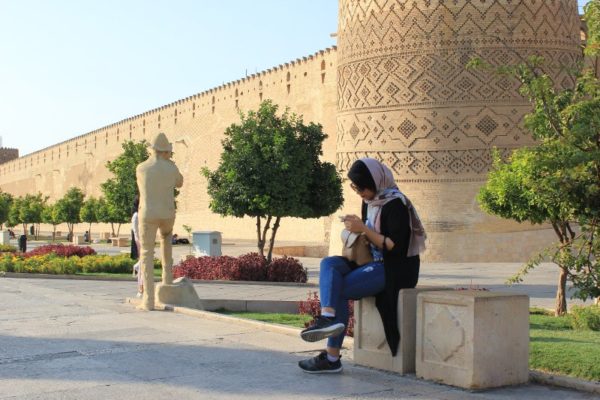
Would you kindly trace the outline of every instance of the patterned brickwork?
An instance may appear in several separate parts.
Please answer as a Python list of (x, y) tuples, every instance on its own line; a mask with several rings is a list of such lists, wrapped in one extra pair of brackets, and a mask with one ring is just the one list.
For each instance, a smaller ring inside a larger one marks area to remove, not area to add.
[(548, 72), (559, 87), (569, 87), (574, 83), (567, 70), (580, 58), (579, 40), (580, 26), (575, 0), (495, 0), (416, 1), (392, 0), (359, 1), (355, 0), (340, 0), (338, 68), (337, 166), (342, 169), (367, 151), (390, 163), (399, 180), (467, 180), (485, 176), (491, 164), (490, 149), (497, 146), (506, 154), (512, 149), (533, 142), (523, 129), (523, 116), (529, 111), (529, 105), (518, 92), (518, 85), (514, 80), (485, 71), (465, 68), (473, 57), (480, 57), (494, 65), (516, 64), (534, 53), (545, 58)]

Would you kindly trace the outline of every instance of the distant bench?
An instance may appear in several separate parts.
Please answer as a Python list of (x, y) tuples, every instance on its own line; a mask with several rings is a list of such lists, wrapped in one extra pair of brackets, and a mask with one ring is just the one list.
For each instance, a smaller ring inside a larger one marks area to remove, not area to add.
[(115, 237), (111, 237), (110, 239), (113, 247), (126, 247), (129, 245), (129, 241), (127, 238)]

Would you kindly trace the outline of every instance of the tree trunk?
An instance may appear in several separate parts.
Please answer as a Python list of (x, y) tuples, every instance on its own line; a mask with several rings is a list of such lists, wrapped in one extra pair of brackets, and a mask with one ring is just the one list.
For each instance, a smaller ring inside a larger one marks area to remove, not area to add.
[(117, 229), (117, 235), (116, 235), (118, 238), (120, 231), (121, 223), (119, 223)]
[(274, 245), (276, 233), (280, 225), (280, 221), (281, 217), (276, 217), (276, 218), (274, 226), (273, 226), (271, 235), (270, 242), (269, 250), (267, 258), (267, 264), (271, 263), (272, 257), (272, 253)]
[(268, 215), (270, 216), (267, 216), (267, 219), (260, 235), (259, 243), (260, 247), (259, 246), (260, 254), (263, 258), (264, 256), (264, 247), (266, 243), (266, 239), (268, 231), (270, 227), (272, 216)]
[(91, 227), (92, 223), (90, 221), (89, 225), (88, 234), (88, 241), (91, 243), (92, 242), (91, 237)]
[(53, 225), (52, 241), (54, 242), (55, 241), (56, 233), (56, 226), (58, 225)]
[(566, 288), (567, 276), (567, 271), (564, 266), (560, 266), (560, 272), (557, 290), (556, 299), (555, 312), (555, 316), (559, 316), (567, 314)]
[(112, 237), (115, 237), (115, 233), (114, 224), (112, 221), (110, 224), (111, 225), (111, 229)]
[(25, 223), (21, 224), (23, 225), (23, 229), (24, 235), (27, 235), (27, 224)]
[(70, 237), (70, 241), (72, 241), (74, 237), (74, 223), (67, 223), (69, 233)]
[(256, 217), (257, 221), (256, 223), (257, 229), (257, 246), (259, 254), (264, 257), (264, 240), (262, 240), (261, 231), (261, 218), (262, 217), (258, 216)]

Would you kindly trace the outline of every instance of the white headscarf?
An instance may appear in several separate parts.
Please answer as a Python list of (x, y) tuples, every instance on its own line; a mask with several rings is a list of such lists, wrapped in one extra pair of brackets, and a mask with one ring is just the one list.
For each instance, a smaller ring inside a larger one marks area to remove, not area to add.
[(360, 160), (366, 165), (372, 177), (376, 187), (376, 196), (371, 200), (365, 200), (368, 206), (367, 213), (368, 219), (373, 225), (376, 231), (380, 232), (381, 226), (380, 219), (381, 215), (380, 211), (382, 206), (394, 199), (400, 198), (409, 211), (409, 223), (411, 232), (407, 254), (408, 258), (422, 253), (426, 249), (425, 242), (427, 237), (424, 228), (416, 210), (411, 202), (398, 188), (394, 180), (393, 174), (389, 168), (377, 160), (372, 158), (361, 158)]

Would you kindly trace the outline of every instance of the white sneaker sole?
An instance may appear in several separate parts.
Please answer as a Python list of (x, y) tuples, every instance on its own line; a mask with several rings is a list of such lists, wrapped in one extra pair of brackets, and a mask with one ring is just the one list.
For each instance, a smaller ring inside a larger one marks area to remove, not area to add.
[(342, 333), (345, 329), (345, 325), (342, 323), (337, 323), (325, 328), (317, 329), (309, 331), (303, 332), (301, 334), (301, 338), (305, 341), (310, 342), (314, 342), (319, 341), (332, 336), (337, 336)]
[(324, 370), (312, 371), (306, 370), (301, 368), (303, 372), (311, 374), (328, 374), (339, 373), (343, 371), (343, 366), (340, 367), (340, 368), (333, 370)]

